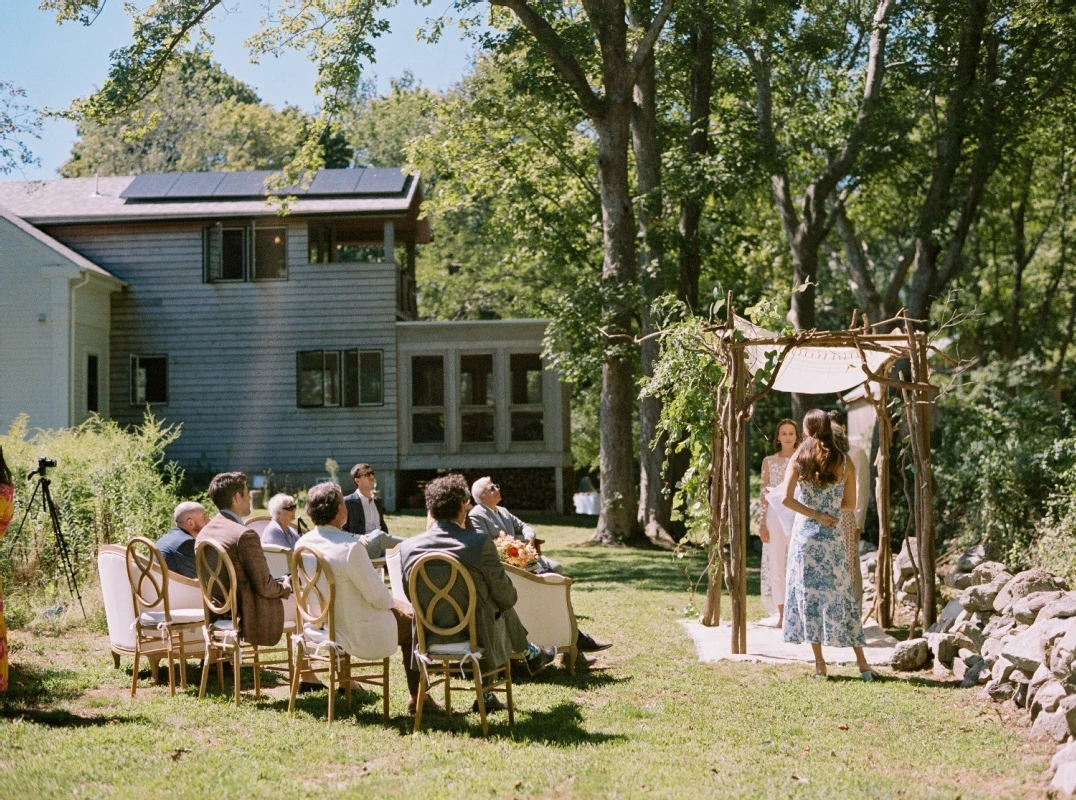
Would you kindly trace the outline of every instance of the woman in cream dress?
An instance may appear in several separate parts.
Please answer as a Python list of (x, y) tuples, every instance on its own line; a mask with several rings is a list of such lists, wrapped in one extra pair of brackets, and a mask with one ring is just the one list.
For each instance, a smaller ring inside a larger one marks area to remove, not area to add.
[(767, 501), (768, 493), (783, 483), (788, 464), (799, 443), (799, 429), (792, 419), (783, 419), (778, 424), (774, 439), (775, 454), (764, 458), (761, 473), (760, 536), (762, 540), (761, 589), (764, 606), (771, 616), (776, 613), (778, 618), (775, 627), (782, 627), (784, 616), (787, 550), (788, 539), (777, 517), (779, 510)]

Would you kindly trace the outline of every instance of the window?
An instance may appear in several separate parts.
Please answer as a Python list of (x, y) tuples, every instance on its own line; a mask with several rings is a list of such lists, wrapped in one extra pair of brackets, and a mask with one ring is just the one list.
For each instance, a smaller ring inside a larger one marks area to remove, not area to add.
[(542, 385), (543, 379), (543, 369), (540, 354), (512, 354), (510, 359), (511, 405), (510, 416), (511, 438), (512, 442), (541, 442), (544, 438), (544, 414)]
[(282, 227), (272, 228), (254, 228), (254, 257), (252, 273), (252, 280), (281, 280), (287, 278), (287, 229)]
[(308, 264), (324, 263), (336, 262), (333, 232), (333, 227), (331, 223), (311, 222), (308, 226)]
[(152, 356), (133, 356), (131, 358), (131, 401), (132, 405), (157, 404), (164, 404), (168, 402), (167, 379), (167, 356), (162, 355)]
[(297, 352), (297, 405), (302, 408), (323, 407), (353, 407), (359, 405), (379, 405), (383, 403), (382, 351), (336, 350), (316, 350)]
[(254, 224), (243, 226), (228, 226), (218, 223), (203, 229), (204, 281), (211, 283), (249, 280), (254, 281), (287, 279), (287, 229), (283, 227), (258, 227)]
[(96, 413), (100, 411), (99, 400), (99, 357), (95, 354), (87, 354), (86, 387), (86, 407), (87, 413)]
[(343, 353), (343, 402), (344, 406), (367, 405), (380, 405), (384, 403), (383, 390), (382, 351), (368, 351), (350, 350)]
[(494, 443), (494, 407), (493, 358), (492, 354), (460, 355), (460, 383), (461, 441), (473, 443)]
[(441, 443), (445, 442), (444, 379), (444, 364), (442, 356), (414, 356), (411, 361), (412, 440), (415, 444), (428, 443)]

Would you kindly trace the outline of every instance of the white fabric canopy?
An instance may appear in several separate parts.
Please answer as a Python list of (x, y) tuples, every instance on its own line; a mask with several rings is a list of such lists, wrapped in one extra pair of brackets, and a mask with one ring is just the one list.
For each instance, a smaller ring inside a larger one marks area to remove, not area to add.
[[(773, 388), (778, 391), (791, 393), (814, 394), (842, 393), (863, 383), (868, 378), (862, 369), (863, 359), (855, 348), (845, 347), (825, 347), (809, 346), (793, 348), (787, 355), (780, 368)], [(745, 347), (749, 371), (753, 374), (766, 365), (768, 352), (780, 351), (781, 346), (767, 344)], [(735, 325), (749, 339), (777, 339), (780, 335), (754, 325), (738, 317)], [(874, 372), (892, 357), (887, 353), (865, 350), (866, 365)]]

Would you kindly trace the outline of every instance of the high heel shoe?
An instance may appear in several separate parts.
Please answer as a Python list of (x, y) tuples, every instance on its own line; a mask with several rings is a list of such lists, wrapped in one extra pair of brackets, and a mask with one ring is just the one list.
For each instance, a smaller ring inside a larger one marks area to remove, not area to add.
[(862, 680), (866, 682), (870, 682), (874, 680), (874, 674), (869, 670), (861, 672), (861, 676)]

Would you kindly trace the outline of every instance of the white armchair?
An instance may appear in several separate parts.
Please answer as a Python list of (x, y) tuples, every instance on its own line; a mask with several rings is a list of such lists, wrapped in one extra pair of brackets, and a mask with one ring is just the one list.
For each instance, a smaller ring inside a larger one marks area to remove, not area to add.
[[(115, 666), (118, 670), (122, 656), (134, 657), (136, 638), (134, 627), (135, 617), (135, 607), (127, 570), (125, 548), (117, 545), (102, 545), (98, 551), (98, 564), (102, 595), (104, 601), (109, 638)], [(172, 605), (178, 608), (201, 608), (201, 594), (198, 582), (170, 571), (169, 576), (169, 595)], [(159, 661), (167, 655), (167, 643), (163, 641), (153, 644), (143, 644), (140, 653), (149, 659), (155, 680)], [(183, 643), (202, 644), (201, 631), (184, 631)], [(192, 647), (187, 650), (194, 656), (198, 648)]]
[(577, 646), (578, 628), (570, 596), (571, 578), (552, 573), (537, 575), (510, 565), (505, 565), (505, 570), (517, 591), (518, 599), (515, 608), (521, 621), (528, 631), (530, 641), (542, 647), (555, 647), (557, 652), (565, 654), (570, 672), (574, 672), (575, 664), (578, 654)]

